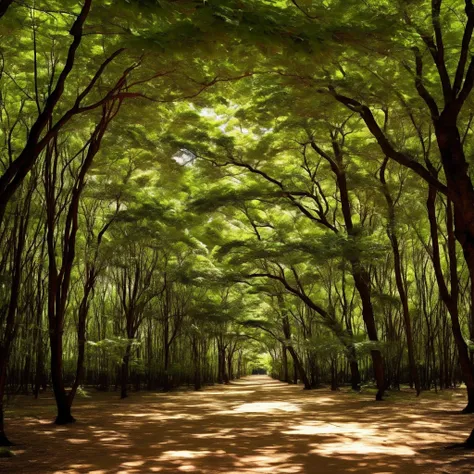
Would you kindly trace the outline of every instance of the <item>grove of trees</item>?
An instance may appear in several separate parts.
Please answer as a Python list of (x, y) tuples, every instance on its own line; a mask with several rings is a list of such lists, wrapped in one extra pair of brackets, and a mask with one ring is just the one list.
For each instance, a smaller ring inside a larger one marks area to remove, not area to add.
[[(308, 390), (324, 386), (372, 390), (378, 404), (387, 392), (408, 384), (417, 396), (422, 391), (463, 387), (468, 397), (463, 413), (474, 413), (474, 189), (471, 165), (474, 159), (474, 45), (474, 3), (470, 0), (138, 0), (115, 1), (0, 0), (0, 445), (10, 445), (3, 407), (13, 393), (40, 397), (44, 390), (53, 390), (57, 408), (56, 424), (73, 423), (73, 401), (83, 386), (116, 392), (122, 399), (134, 390), (169, 390), (188, 385), (199, 391), (206, 384), (227, 383), (259, 366), (259, 354), (268, 354), (270, 375), (288, 383), (300, 383)], [(474, 448), (474, 431), (464, 445)]]

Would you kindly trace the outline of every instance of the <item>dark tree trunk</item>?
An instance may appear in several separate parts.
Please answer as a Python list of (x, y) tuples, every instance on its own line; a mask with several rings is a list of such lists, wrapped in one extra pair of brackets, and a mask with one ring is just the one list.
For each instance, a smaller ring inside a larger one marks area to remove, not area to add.
[[(459, 318), (458, 303), (458, 285), (455, 254), (455, 249), (450, 249), (451, 294), (447, 287), (442, 270), (439, 250), (438, 229), (436, 218), (436, 197), (437, 193), (434, 187), (430, 186), (427, 202), (428, 213), (432, 243), (432, 259), (441, 298), (446, 306), (451, 317), (452, 329), (453, 334), (458, 353), (463, 379), (466, 385), (468, 397), (468, 403), (462, 412), (467, 413), (474, 413), (474, 371), (470, 360), (468, 347), (463, 336)], [(448, 240), (448, 246), (453, 247), (453, 240)], [(448, 209), (447, 215), (449, 220), (450, 209)], [(450, 233), (449, 222), (448, 223), (448, 234)], [(452, 205), (448, 201), (448, 206)]]
[[(350, 262), (352, 263), (354, 281), (362, 302), (362, 314), (370, 341), (378, 342), (378, 336), (376, 328), (375, 321), (371, 299), (369, 277), (366, 271), (362, 270), (359, 264)], [(385, 380), (382, 353), (377, 349), (373, 349), (371, 352), (375, 381), (376, 381), (377, 389), (376, 400), (381, 401), (385, 390)]]
[(131, 349), (131, 344), (128, 344), (126, 350), (125, 354), (122, 361), (121, 370), (121, 393), (120, 398), (123, 399), (127, 397), (128, 395), (127, 391), (128, 387), (128, 372), (129, 364)]
[(169, 372), (170, 354), (170, 346), (166, 341), (164, 348), (164, 375), (163, 390), (166, 392), (170, 390), (171, 389), (170, 382)]
[(359, 366), (357, 361), (356, 359), (351, 357), (350, 361), (349, 362), (351, 374), (351, 387), (353, 391), (359, 392), (361, 388), (360, 383), (361, 385), (361, 378), (359, 370)]
[(8, 438), (5, 432), (4, 419), (4, 406), (2, 401), (0, 401), (0, 446), (4, 446), (5, 447), (15, 445)]
[(221, 367), (222, 373), (221, 377), (223, 381), (224, 384), (229, 384), (229, 375), (226, 370), (226, 349), (224, 345), (221, 349)]
[(470, 435), (467, 439), (465, 443), (465, 446), (470, 449), (474, 449), (474, 431), (473, 429)]
[[(12, 446), (13, 444), (8, 438), (5, 432), (4, 419), (4, 408), (3, 401), (6, 382), (6, 364), (2, 364), (0, 368), (0, 446)], [(0, 347), (0, 354), (3, 358), (3, 352), (5, 349)]]
[[(312, 388), (311, 385), (310, 381), (302, 364), (300, 360), (298, 355), (295, 350), (292, 346), (287, 346), (289, 352), (293, 359), (293, 361), (295, 369), (295, 376), (297, 373), (303, 382), (305, 390), (309, 390)], [(294, 383), (297, 383), (297, 379), (296, 382)]]
[(283, 381), (287, 383), (291, 382), (290, 381), (289, 378), (288, 365), (287, 348), (283, 343), (282, 345), (282, 355)]
[(231, 382), (229, 381), (233, 380), (233, 354), (232, 356), (229, 350), (227, 357), (227, 369), (228, 381)]
[(75, 422), (76, 421), (71, 414), (71, 407), (69, 403), (68, 397), (64, 387), (63, 379), (62, 360), (62, 333), (59, 337), (56, 330), (55, 332), (51, 334), (50, 340), (51, 350), (51, 372), (52, 382), (57, 408), (57, 416), (55, 422), (56, 424), (61, 425)]
[(331, 391), (337, 391), (338, 389), (337, 376), (337, 360), (333, 359), (331, 359)]
[[(354, 227), (352, 217), (351, 202), (348, 189), (345, 169), (343, 149), (338, 141), (338, 132), (331, 132), (331, 138), (334, 155), (334, 158), (325, 152), (313, 142), (311, 144), (312, 148), (321, 156), (327, 160), (335, 176), (339, 191), (341, 206), (344, 222), (348, 236), (352, 238), (357, 238), (357, 231)], [(351, 265), (353, 280), (360, 297), (362, 305), (362, 315), (370, 342), (378, 343), (378, 337), (373, 307), (371, 297), (371, 283), (369, 274), (357, 255), (350, 255), (348, 259)], [(377, 388), (376, 400), (382, 400), (385, 389), (385, 383), (383, 357), (379, 349), (372, 349), (371, 353), (375, 379)]]
[(194, 388), (196, 391), (201, 390), (202, 386), (201, 377), (201, 361), (199, 352), (198, 341), (194, 340), (192, 342), (193, 353), (194, 365)]

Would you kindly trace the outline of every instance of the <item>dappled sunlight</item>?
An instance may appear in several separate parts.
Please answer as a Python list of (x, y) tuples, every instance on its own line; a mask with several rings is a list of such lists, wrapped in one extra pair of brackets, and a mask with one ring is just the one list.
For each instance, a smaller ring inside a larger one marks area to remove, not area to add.
[(376, 433), (374, 429), (363, 427), (359, 424), (355, 423), (348, 423), (337, 425), (332, 423), (316, 422), (315, 423), (305, 424), (294, 426), (290, 430), (282, 432), (285, 434), (305, 435), (326, 434), (354, 434), (360, 436), (370, 436)]
[(234, 438), (237, 436), (234, 434), (229, 434), (234, 430), (231, 428), (227, 429), (224, 429), (216, 432), (192, 434), (191, 436), (197, 438), (201, 438), (220, 439), (227, 439)]
[(375, 443), (360, 441), (352, 441), (349, 439), (345, 439), (340, 442), (332, 443), (327, 443), (317, 446), (315, 449), (311, 450), (311, 453), (326, 455), (341, 454), (385, 454), (393, 456), (412, 456), (416, 454), (414, 450), (406, 446), (401, 445), (399, 446), (391, 444), (387, 445), (379, 444), (382, 442)]
[[(138, 418), (144, 418), (148, 422), (158, 422), (166, 420), (178, 420), (182, 419), (191, 420), (198, 420), (203, 418), (199, 415), (192, 415), (185, 413), (165, 414), (167, 413), (142, 413), (138, 414), (128, 413), (119, 413), (112, 415), (117, 417)], [(120, 424), (135, 423), (133, 422), (125, 422), (121, 421)]]
[(196, 396), (201, 397), (205, 396), (205, 397), (214, 395), (225, 396), (229, 396), (236, 395), (243, 396), (251, 394), (255, 392), (255, 390), (226, 390), (224, 391), (214, 391), (196, 392)]
[(133, 393), (129, 399), (117, 401), (117, 393), (98, 393), (93, 395), (97, 410), (90, 410), (90, 400), (78, 402), (74, 409), (78, 423), (63, 427), (55, 427), (48, 418), (54, 400), (38, 400), (39, 418), (27, 417), (12, 424), (12, 434), (22, 445), (15, 449), (17, 455), (10, 460), (0, 459), (0, 471), (30, 474), (137, 474), (190, 472), (204, 474), (267, 474), (382, 473), (461, 473), (474, 462), (471, 454), (442, 450), (444, 444), (460, 441), (471, 428), (472, 416), (451, 416), (449, 411), (458, 401), (442, 401), (447, 413), (437, 413), (440, 403), (427, 401), (420, 405), (413, 403), (374, 403), (370, 394), (333, 393), (328, 390), (303, 391), (300, 386), (288, 385), (262, 376), (246, 378), (227, 386), (215, 386), (200, 392), (168, 393)]
[(160, 459), (175, 458), (195, 458), (204, 456), (210, 453), (210, 451), (188, 451), (184, 450), (182, 451), (165, 451)]
[(234, 412), (239, 413), (271, 413), (276, 411), (291, 412), (297, 412), (301, 411), (299, 407), (291, 403), (285, 402), (255, 402), (253, 403), (245, 403), (233, 409)]

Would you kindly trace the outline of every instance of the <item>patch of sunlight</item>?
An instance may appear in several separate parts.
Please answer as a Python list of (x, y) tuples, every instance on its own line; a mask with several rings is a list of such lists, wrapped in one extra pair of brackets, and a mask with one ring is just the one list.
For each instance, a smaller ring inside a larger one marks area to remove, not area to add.
[(218, 431), (214, 431), (210, 433), (197, 433), (190, 435), (194, 438), (202, 439), (203, 438), (209, 438), (216, 439), (214, 438), (223, 439), (229, 439), (234, 438), (237, 436), (229, 433), (234, 429), (230, 428), (222, 428), (224, 429)]
[(231, 429), (222, 429), (222, 430), (215, 432), (208, 433), (194, 434), (191, 435), (192, 437), (200, 439), (204, 438), (221, 439), (231, 439), (236, 437), (236, 435), (230, 434), (229, 433), (233, 430)]
[(104, 470), (92, 470), (94, 471), (89, 471), (89, 474), (106, 474), (106, 471)]
[(90, 442), (86, 439), (81, 439), (69, 438), (71, 439), (67, 439), (67, 443), (68, 442), (72, 444), (84, 444)]
[(416, 452), (407, 446), (391, 444), (384, 445), (373, 442), (358, 440), (360, 441), (346, 440), (341, 442), (327, 443), (323, 443), (311, 446), (316, 446), (316, 449), (311, 450), (310, 453), (313, 454), (328, 455), (339, 454), (383, 454), (401, 456), (412, 456), (416, 454)]
[(443, 424), (438, 422), (434, 422), (430, 421), (431, 422), (426, 421), (418, 420), (414, 422), (414, 425), (426, 427), (424, 428), (439, 428), (443, 426)]
[(277, 411), (290, 412), (298, 412), (302, 410), (299, 407), (291, 403), (287, 402), (256, 402), (252, 403), (244, 403), (236, 408), (233, 409), (234, 412), (241, 413), (269, 413)]
[(216, 395), (239, 395), (250, 394), (255, 393), (255, 390), (224, 390), (222, 391), (215, 391), (211, 392), (211, 391), (200, 392), (196, 392), (193, 394), (199, 396)]
[(141, 466), (146, 462), (144, 461), (128, 461), (123, 463), (119, 466), (130, 467), (137, 467)]
[[(114, 416), (124, 416), (137, 418), (148, 417), (150, 416), (150, 413), (115, 413), (111, 415)], [(156, 414), (156, 412), (153, 413)]]
[(91, 464), (71, 464), (69, 467), (72, 469), (85, 469), (93, 467), (93, 465)]
[[(190, 420), (201, 420), (203, 417), (199, 415), (192, 415), (188, 413), (180, 413), (172, 415), (161, 413), (154, 412), (152, 413), (144, 414), (122, 413), (116, 413), (111, 416), (124, 417), (141, 418), (145, 418), (149, 421), (153, 421), (157, 422), (165, 420), (183, 419)], [(126, 425), (126, 424), (134, 426), (134, 422), (126, 422), (122, 421), (118, 424), (122, 425)]]
[(329, 434), (354, 434), (362, 436), (368, 436), (375, 435), (376, 431), (371, 428), (366, 428), (356, 423), (346, 423), (338, 425), (330, 423), (320, 422), (316, 422), (314, 423), (302, 424), (291, 427), (290, 430), (283, 431), (284, 434), (295, 435), (306, 435)]
[(185, 471), (183, 472), (189, 471), (193, 471), (197, 468), (193, 465), (189, 464), (190, 465), (183, 465), (179, 467), (178, 468), (179, 471)]
[(181, 451), (167, 451), (163, 452), (163, 454), (162, 459), (163, 457), (176, 458), (183, 458), (188, 459), (193, 458), (197, 458), (205, 456), (211, 453), (211, 451), (195, 451), (183, 450)]
[(274, 473), (277, 464), (279, 473), (294, 474), (302, 471), (302, 466), (290, 462), (290, 461), (294, 453), (281, 453), (274, 449), (264, 449), (260, 450), (261, 455), (241, 456), (235, 464), (236, 467), (240, 468), (238, 472), (251, 472), (255, 474), (260, 473)]

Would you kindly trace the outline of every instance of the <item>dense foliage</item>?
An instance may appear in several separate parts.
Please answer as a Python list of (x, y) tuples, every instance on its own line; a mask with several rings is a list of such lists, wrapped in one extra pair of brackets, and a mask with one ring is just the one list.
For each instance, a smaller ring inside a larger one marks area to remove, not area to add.
[(471, 0), (356, 1), (352, 0), (171, 0), (83, 1), (0, 1), (0, 168), (0, 442), (8, 443), (3, 424), (3, 402), (9, 393), (39, 394), (51, 385), (57, 402), (57, 424), (75, 421), (70, 412), (76, 392), (83, 384), (116, 391), (124, 398), (130, 389), (171, 389), (185, 385), (223, 383), (264, 365), (274, 377), (311, 388), (349, 384), (353, 390), (376, 388), (375, 399), (382, 400), (385, 391), (408, 383), (414, 390), (446, 389), (464, 384), (469, 398), (465, 411), (474, 413), (474, 189), (471, 176), (474, 67), (471, 42), (474, 25), (474, 6)]

